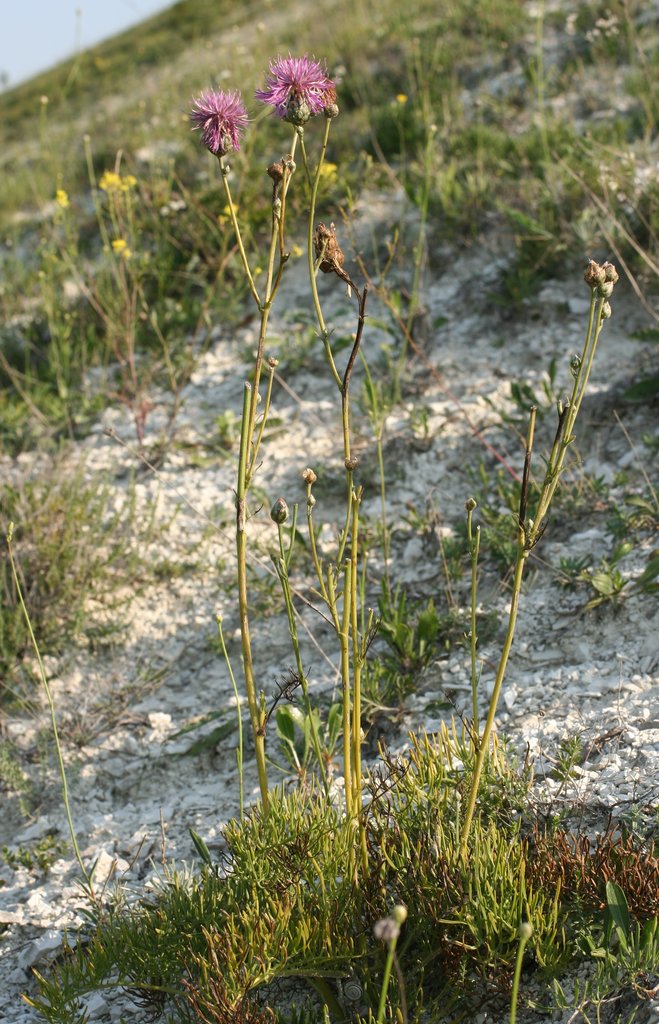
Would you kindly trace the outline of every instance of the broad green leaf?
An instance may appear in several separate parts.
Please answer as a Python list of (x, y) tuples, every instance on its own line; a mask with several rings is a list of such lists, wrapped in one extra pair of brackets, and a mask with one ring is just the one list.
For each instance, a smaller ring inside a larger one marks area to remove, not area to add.
[(627, 901), (623, 890), (614, 882), (609, 880), (606, 884), (607, 911), (613, 923), (618, 931), (622, 933), (625, 937), (629, 936), (631, 928), (631, 923)]

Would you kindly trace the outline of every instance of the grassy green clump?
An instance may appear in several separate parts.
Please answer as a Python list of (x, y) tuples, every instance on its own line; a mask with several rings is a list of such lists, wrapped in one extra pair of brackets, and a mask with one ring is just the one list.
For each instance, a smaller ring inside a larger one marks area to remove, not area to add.
[[(34, 630), (45, 652), (61, 652), (70, 642), (84, 638), (97, 641), (120, 628), (126, 589), (133, 589), (145, 575), (138, 543), (146, 543), (156, 535), (149, 515), (142, 517), (137, 514), (135, 489), (130, 487), (125, 501), (119, 506), (106, 480), (88, 474), (83, 463), (73, 474), (63, 474), (57, 462), (18, 485), (4, 484), (0, 489), (0, 504), (5, 529), (14, 522), (13, 551), (19, 582)], [(0, 701), (26, 696), (26, 676), (22, 667), (26, 656), (32, 653), (32, 644), (6, 547), (0, 561)]]
[[(229, 852), (221, 864), (210, 861), (197, 873), (170, 871), (151, 897), (106, 912), (64, 953), (33, 1003), (52, 1024), (77, 1021), (76, 1000), (97, 988), (124, 988), (158, 1016), (168, 1010), (179, 1020), (228, 1021), (293, 1021), (303, 1005), (310, 1021), (363, 1019), (379, 1005), (385, 952), (372, 930), (397, 904), (408, 908), (407, 922), (397, 945), (398, 972), (388, 994), (387, 1019), (452, 1020), (501, 1003), (510, 989), (522, 922), (532, 925), (521, 1000), (551, 1000), (551, 980), (568, 962), (597, 963), (597, 950), (607, 947), (607, 886), (625, 887), (628, 943), (632, 945), (637, 921), (647, 939), (627, 961), (626, 978), (640, 985), (657, 947), (651, 925), (657, 914), (656, 853), (630, 838), (621, 841), (608, 832), (592, 850), (586, 840), (531, 830), (522, 813), (531, 776), (514, 770), (495, 746), (482, 777), (479, 802), (481, 809), (464, 859), (459, 853), (461, 805), (471, 768), (471, 744), (445, 731), (436, 737), (421, 736), (405, 756), (385, 756), (379, 771), (371, 777), (362, 813), (367, 823), (369, 871), (356, 882), (353, 825), (334, 807), (315, 792), (272, 793), (269, 813), (259, 809), (224, 829)], [(625, 976), (621, 958), (611, 952), (610, 986)], [(294, 980), (297, 1011), (278, 982)]]

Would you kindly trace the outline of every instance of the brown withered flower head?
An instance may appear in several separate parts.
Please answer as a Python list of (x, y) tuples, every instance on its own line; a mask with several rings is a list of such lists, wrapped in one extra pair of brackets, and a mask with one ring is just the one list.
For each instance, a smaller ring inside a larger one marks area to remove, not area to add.
[(333, 223), (327, 228), (324, 223), (319, 223), (316, 227), (314, 233), (314, 247), (316, 260), (320, 260), (319, 267), (325, 273), (337, 273), (341, 271), (345, 261), (345, 257), (337, 240)]

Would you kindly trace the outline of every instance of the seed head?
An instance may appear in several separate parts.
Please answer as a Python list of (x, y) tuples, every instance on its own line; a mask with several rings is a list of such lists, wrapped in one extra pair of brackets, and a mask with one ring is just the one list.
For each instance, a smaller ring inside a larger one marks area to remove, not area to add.
[(193, 130), (201, 130), (203, 143), (209, 151), (219, 157), (231, 151), (239, 150), (241, 138), (248, 125), (247, 112), (239, 92), (219, 92), (210, 89), (193, 100), (194, 106), (190, 114), (190, 119)]
[(256, 98), (262, 102), (272, 105), (277, 116), (297, 126), (302, 126), (313, 116), (322, 112), (327, 103), (335, 102), (336, 96), (333, 83), (327, 76), (326, 71), (321, 64), (307, 57), (295, 58), (290, 55), (286, 58), (281, 58), (271, 61), (264, 89), (256, 91)]

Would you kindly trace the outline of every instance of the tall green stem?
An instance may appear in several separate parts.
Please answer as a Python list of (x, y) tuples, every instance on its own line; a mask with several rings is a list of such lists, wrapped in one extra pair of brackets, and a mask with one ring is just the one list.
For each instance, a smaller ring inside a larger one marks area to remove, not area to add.
[(470, 634), (470, 654), (472, 701), (472, 726), (474, 742), (479, 736), (478, 697), (477, 639), (477, 575), (480, 538), (480, 526), (473, 533), (473, 512), (476, 507), (475, 499), (469, 499), (466, 504), (467, 516), (467, 534), (471, 565), (471, 583), (470, 606), (471, 613)]
[[(524, 569), (530, 553), (538, 542), (544, 529), (546, 516), (557, 487), (568, 447), (574, 442), (573, 429), (584, 397), (605, 315), (606, 298), (595, 284), (592, 288), (587, 331), (581, 358), (577, 360), (574, 370), (574, 383), (571, 397), (565, 406), (559, 404), (559, 419), (555, 437), (549, 457), (542, 487), (535, 511), (535, 518), (527, 517), (527, 508), (531, 458), (535, 423), (535, 409), (531, 410), (527, 440), (518, 519), (517, 550), (507, 631), (490, 701), (488, 712), (473, 771), (469, 796), (462, 827), (460, 845), (460, 856), (464, 859), (467, 853), (468, 840), (478, 795), (478, 790), (485, 760), (489, 753), (489, 742), (515, 631)], [(601, 268), (594, 264), (595, 269), (603, 275), (606, 268), (614, 275), (613, 284), (617, 279), (617, 273), (608, 263)]]
[(249, 428), (252, 387), (246, 382), (244, 390), (243, 410), (241, 425), (241, 437), (236, 498), (236, 531), (238, 594), (244, 679), (255, 746), (255, 751), (260, 790), (264, 809), (267, 813), (269, 804), (267, 772), (265, 754), (265, 722), (257, 701), (252, 655), (248, 608), (247, 583), (247, 549), (246, 526), (247, 513), (246, 509), (247, 487), (246, 478), (250, 436)]
[(468, 838), (475, 808), (482, 771), (485, 760), (489, 753), (489, 741), (498, 705), (501, 688), (505, 674), (515, 632), (523, 574), (529, 552), (525, 549), (522, 530), (518, 535), (518, 545), (507, 630), (490, 702), (488, 714), (480, 741), (473, 773), (470, 792), (462, 827), (460, 853), (462, 857), (466, 858)]
[(240, 820), (244, 820), (244, 785), (243, 768), (244, 762), (243, 739), (242, 710), (241, 702), (237, 685), (227, 650), (222, 627), (222, 618), (219, 614), (217, 619), (219, 638), (222, 651), (232, 684), (236, 701), (238, 736), (238, 746), (236, 750), (236, 759), (239, 781), (239, 798)]

